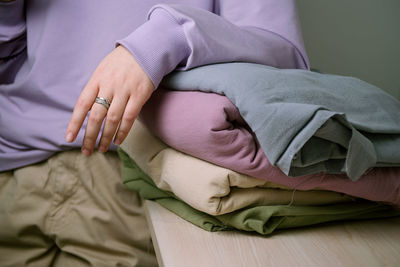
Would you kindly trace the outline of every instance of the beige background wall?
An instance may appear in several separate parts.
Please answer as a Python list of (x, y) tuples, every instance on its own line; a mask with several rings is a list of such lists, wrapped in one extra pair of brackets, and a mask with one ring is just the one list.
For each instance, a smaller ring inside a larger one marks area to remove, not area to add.
[(352, 76), (362, 79), (383, 89), (400, 100), (400, 0), (296, 0), (300, 16), (306, 47), (312, 67), (326, 73), (331, 73)]

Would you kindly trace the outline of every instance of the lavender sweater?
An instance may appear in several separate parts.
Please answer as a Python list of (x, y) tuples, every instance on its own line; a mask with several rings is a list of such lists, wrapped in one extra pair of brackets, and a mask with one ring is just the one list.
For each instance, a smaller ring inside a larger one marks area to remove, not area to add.
[(220, 62), (242, 61), (264, 64), (280, 68), (308, 68), (308, 61), (301, 36), (294, 0), (148, 0), (144, 1), (134, 0), (88, 0), (84, 1), (70, 0), (18, 0), (8, 3), (0, 2), (0, 171), (8, 170), (41, 161), (60, 151), (79, 147), (83, 139), (83, 129), (79, 134), (77, 140), (72, 144), (65, 142), (64, 135), (76, 100), (98, 63), (118, 44), (125, 46), (134, 56), (157, 88), (164, 75), (177, 68), (184, 70), (202, 65)]

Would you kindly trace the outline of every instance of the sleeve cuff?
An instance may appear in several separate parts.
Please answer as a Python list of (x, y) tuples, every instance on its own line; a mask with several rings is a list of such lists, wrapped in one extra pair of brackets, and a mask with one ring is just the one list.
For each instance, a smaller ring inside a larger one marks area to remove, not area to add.
[(186, 60), (190, 52), (182, 26), (166, 11), (160, 8), (154, 8), (149, 15), (149, 20), (124, 39), (117, 41), (117, 44), (122, 45), (130, 51), (152, 81), (156, 89), (164, 76), (175, 69), (178, 65)]

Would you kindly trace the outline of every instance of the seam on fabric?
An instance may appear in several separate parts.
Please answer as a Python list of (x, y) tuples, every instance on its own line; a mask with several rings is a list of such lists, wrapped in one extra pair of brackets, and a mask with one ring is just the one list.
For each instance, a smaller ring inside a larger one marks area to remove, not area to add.
[(254, 29), (270, 33), (276, 36), (277, 36), (283, 40), (287, 42), (294, 47), (296, 52), (300, 55), (303, 60), (303, 62), (307, 68), (308, 69), (310, 69), (310, 67), (308, 63), (298, 47), (291, 41), (285, 37), (277, 33), (270, 30), (261, 28), (256, 26), (238, 26), (244, 29)]
[(172, 14), (171, 13), (168, 9), (162, 6), (157, 6), (153, 8), (149, 13), (147, 17), (148, 20), (150, 20), (151, 16), (155, 10), (159, 9), (163, 11), (170, 17), (179, 25), (182, 26), (183, 24), (183, 20), (181, 19), (179, 19)]

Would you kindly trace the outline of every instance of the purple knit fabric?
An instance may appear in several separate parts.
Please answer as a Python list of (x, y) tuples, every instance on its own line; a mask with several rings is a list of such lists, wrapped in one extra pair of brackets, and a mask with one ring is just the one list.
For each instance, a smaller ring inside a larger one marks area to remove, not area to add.
[(269, 65), (281, 68), (309, 68), (299, 27), (294, 0), (167, 0), (163, 1), (149, 0), (144, 1), (134, 0), (115, 1), (103, 0), (70, 1), (60, 0), (17, 0), (9, 3), (0, 2), (0, 171), (11, 169), (44, 160), (56, 152), (81, 146), (84, 130), (80, 131), (77, 140), (72, 144), (65, 142), (64, 135), (76, 100), (99, 62), (118, 44), (125, 46), (134, 56), (157, 87), (162, 77), (176, 68), (187, 69), (201, 65), (219, 62), (244, 61)]

